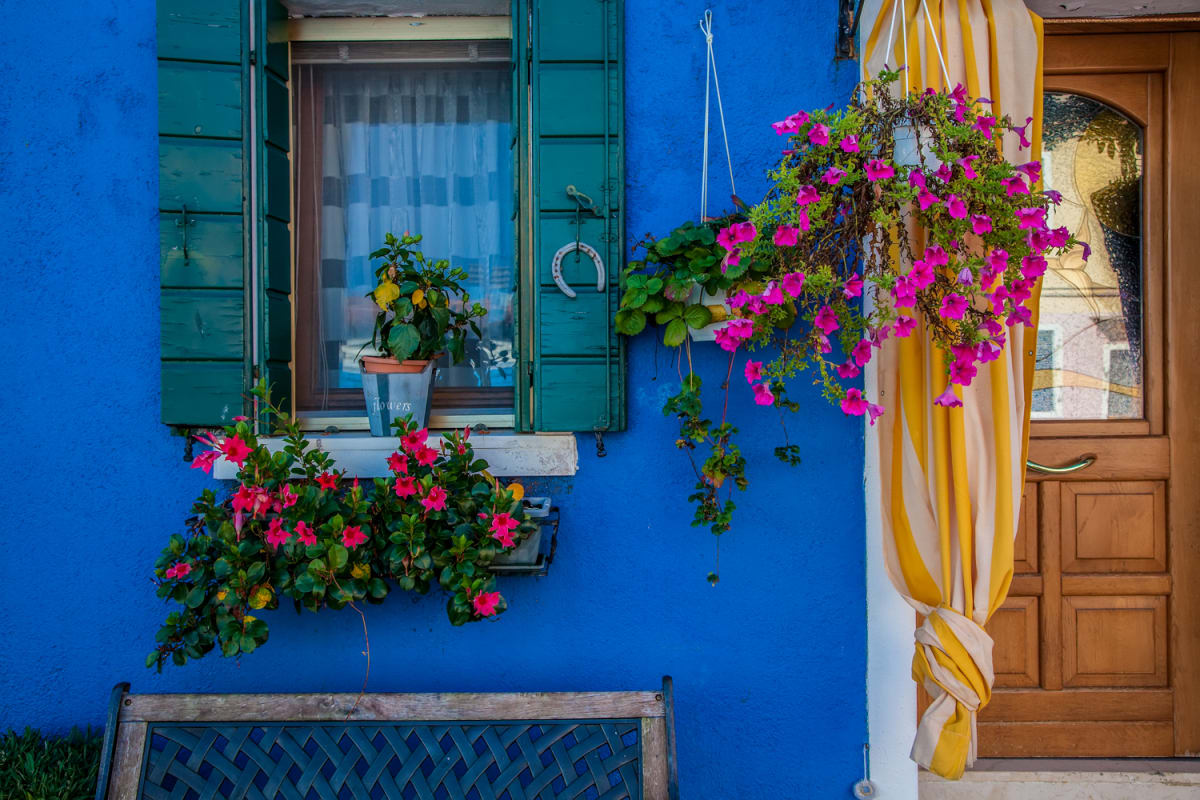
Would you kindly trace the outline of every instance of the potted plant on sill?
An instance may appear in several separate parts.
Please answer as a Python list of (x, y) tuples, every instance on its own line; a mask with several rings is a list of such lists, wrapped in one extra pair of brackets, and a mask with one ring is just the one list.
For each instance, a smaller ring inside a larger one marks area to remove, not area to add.
[[(693, 523), (718, 535), (730, 529), (735, 507), (732, 492), (747, 487), (746, 462), (735, 441), (737, 430), (727, 419), (728, 395), (738, 353), (750, 350), (740, 370), (757, 404), (796, 412), (801, 407), (788, 393), (790, 380), (805, 374), (847, 415), (867, 417), (872, 424), (885, 409), (869, 400), (855, 382), (887, 337), (928, 336), (943, 358), (945, 390), (933, 402), (942, 407), (961, 407), (961, 388), (1004, 351), (1008, 327), (1033, 324), (1027, 304), (1051, 256), (1086, 247), (1062, 227), (1050, 228), (1047, 212), (1062, 199), (1055, 191), (1038, 192), (1039, 163), (1014, 164), (1004, 157), (1001, 139), (1016, 135), (1021, 149), (1030, 147), (1027, 129), (988, 109), (988, 100), (968, 98), (963, 87), (894, 96), (891, 85), (901, 73), (887, 71), (860, 86), (845, 109), (796, 113), (772, 125), (787, 141), (765, 199), (719, 231), (716, 239), (722, 270), (748, 268), (731, 289), (714, 341), (729, 354), (719, 420), (705, 419), (700, 377), (693, 372), (686, 332), (689, 319), (707, 322), (703, 307), (690, 305), (674, 316), (649, 313), (671, 279), (686, 280), (687, 270), (634, 261), (624, 278), (627, 289), (616, 317), (617, 331), (633, 336), (651, 322), (666, 326), (664, 342), (688, 353), (686, 372), (680, 357), (681, 391), (667, 400), (663, 413), (679, 417), (680, 433), (673, 444), (691, 457), (696, 474)], [(786, 429), (775, 456), (789, 465), (799, 463), (799, 448), (788, 441)]]
[(418, 247), (422, 236), (406, 233), (399, 238), (388, 232), (385, 238), (385, 246), (373, 252), (370, 259), (383, 259), (376, 271), (377, 286), (369, 294), (379, 308), (371, 342), (379, 355), (365, 355), (360, 360), (365, 400), (372, 436), (385, 436), (396, 420), (410, 414), (417, 427), (426, 426), (431, 406), (437, 359), (448, 351), (453, 364), (464, 359), (467, 330), (481, 335), (475, 320), (488, 313), (482, 305), (472, 302), (462, 284), (468, 274), (460, 268), (451, 268), (447, 260), (429, 261)]

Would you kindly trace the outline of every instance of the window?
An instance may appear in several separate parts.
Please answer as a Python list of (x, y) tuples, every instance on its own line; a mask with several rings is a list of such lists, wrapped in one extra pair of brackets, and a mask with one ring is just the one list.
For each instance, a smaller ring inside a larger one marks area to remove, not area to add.
[(377, 310), (369, 295), (375, 284), (369, 253), (380, 247), (385, 233), (409, 231), (423, 235), (422, 251), (468, 271), (470, 297), (490, 309), (481, 323), (482, 338), (469, 338), (465, 362), (453, 366), (445, 356), (440, 364), (434, 402), (441, 415), (463, 412), (503, 417), (512, 425), (517, 278), (513, 188), (512, 68), (508, 41), (357, 43), (299, 42), (292, 48), (293, 150), (296, 235), (296, 370), (297, 410), (318, 430), (334, 419), (343, 427), (363, 411), (358, 355), (368, 353)]
[[(368, 255), (388, 230), (421, 232), (425, 253), (466, 268), (476, 282), (473, 298), (490, 306), (487, 324), (466, 365), (442, 369), (437, 402), (470, 415), (445, 424), (481, 421), (523, 432), (615, 431), (625, 428), (624, 345), (612, 327), (624, 249), (622, 0), (429, 0), (406, 9), (404, 2), (313, 0), (158, 0), (162, 422), (192, 428), (224, 425), (239, 415), (258, 416), (247, 390), (264, 378), (283, 407), (325, 416), (316, 427), (348, 429), (362, 403), (354, 363), (375, 316), (367, 295)], [(579, 241), (601, 253), (607, 279), (598, 285), (591, 259), (564, 259), (563, 278), (578, 296), (561, 293), (550, 272), (555, 252)], [(584, 214), (569, 186), (596, 203)], [(368, 18), (311, 19), (348, 12), (351, 7)]]

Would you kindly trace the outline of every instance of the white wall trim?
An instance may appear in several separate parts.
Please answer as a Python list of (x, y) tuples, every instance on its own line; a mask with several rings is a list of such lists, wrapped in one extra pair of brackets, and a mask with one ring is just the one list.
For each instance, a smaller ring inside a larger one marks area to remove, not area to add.
[[(476, 434), (471, 439), (475, 454), (489, 463), (489, 472), (497, 477), (574, 476), (578, 468), (578, 454), (575, 435), (570, 433), (526, 434), (504, 433)], [(349, 433), (310, 437), (310, 442), (334, 456), (338, 470), (345, 470), (347, 476), (364, 478), (387, 477), (390, 473), (386, 462), (387, 456), (399, 448), (400, 439)], [(237, 471), (233, 465), (221, 459), (216, 462), (213, 473), (215, 478), (223, 480), (236, 479)], [(273, 452), (283, 450), (283, 439), (262, 437), (258, 440)]]
[[(871, 779), (878, 788), (880, 800), (918, 800), (918, 767), (909, 757), (917, 726), (916, 690), (909, 668), (913, 654), (915, 618), (913, 609), (901, 597), (888, 578), (882, 547), (882, 516), (878, 426), (867, 426), (865, 439), (864, 478), (866, 531), (867, 645), (867, 705)], [(868, 397), (876, 397), (878, 389), (877, 370), (869, 367), (865, 376), (865, 391)], [(889, 409), (877, 425), (889, 424), (894, 410)], [(886, 406), (891, 397), (879, 401)]]

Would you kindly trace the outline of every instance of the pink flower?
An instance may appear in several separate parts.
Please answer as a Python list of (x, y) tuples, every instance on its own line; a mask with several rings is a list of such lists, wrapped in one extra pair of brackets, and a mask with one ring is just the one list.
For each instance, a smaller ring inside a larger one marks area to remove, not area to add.
[(243, 415), (236, 415), (231, 419), (235, 422), (241, 422), (248, 421), (250, 417)]
[(823, 334), (828, 335), (840, 327), (835, 313), (830, 306), (824, 305), (817, 313), (814, 318), (813, 324), (822, 331)]
[(166, 569), (165, 574), (165, 578), (176, 579), (180, 579), (186, 577), (192, 570), (192, 566), (189, 562), (183, 561), (178, 561)]
[(895, 321), (894, 327), (896, 336), (900, 338), (906, 338), (911, 334), (915, 327), (916, 323), (916, 319), (912, 317), (901, 315)]
[(1028, 149), (1032, 147), (1031, 142), (1027, 136), (1026, 132), (1033, 119), (1032, 117), (1028, 117), (1024, 126), (1014, 126), (1009, 129), (1017, 133), (1019, 138), (1019, 149)]
[(833, 351), (829, 338), (823, 334), (817, 334), (818, 345), (820, 353), (827, 354)]
[(771, 124), (779, 136), (785, 133), (793, 133), (799, 130), (800, 127), (808, 122), (808, 113), (801, 111), (789, 116), (783, 120)]
[(856, 135), (849, 135), (840, 140), (839, 145), (844, 152), (851, 153), (855, 153), (860, 152), (860, 146), (859, 146)]
[(768, 287), (762, 298), (765, 303), (769, 305), (782, 305), (785, 300), (781, 288), (772, 281)]
[(954, 219), (965, 219), (967, 216), (967, 208), (964, 202), (954, 194), (950, 194), (946, 199), (947, 210), (950, 217)]
[(726, 299), (726, 303), (727, 307), (732, 310), (740, 308), (746, 305), (750, 298), (749, 294), (743, 290), (739, 290), (730, 297)]
[(424, 428), (404, 434), (402, 438), (401, 443), (403, 448), (407, 451), (411, 452), (424, 445), (428, 437), (428, 430)]
[(830, 167), (824, 174), (822, 180), (827, 184), (831, 186), (837, 185), (846, 174), (846, 171), (836, 167)]
[(938, 204), (940, 202), (936, 195), (933, 194), (925, 188), (921, 188), (918, 194), (917, 199), (920, 210), (927, 210), (930, 206)]
[(952, 386), (948, 386), (946, 390), (934, 400), (935, 404), (942, 407), (953, 408), (962, 407), (962, 402), (955, 393)]
[(894, 301), (894, 307), (899, 308), (912, 307), (915, 302), (915, 298), (916, 288), (910, 278), (906, 276), (901, 276), (897, 280), (892, 290)]
[(997, 123), (993, 117), (980, 115), (977, 119), (975, 123), (972, 127), (984, 134), (989, 141), (992, 137), (992, 128)]
[(192, 464), (193, 469), (201, 469), (206, 473), (211, 473), (214, 463), (220, 455), (219, 451), (209, 450), (195, 457)]
[(1008, 197), (1011, 197), (1017, 194), (1029, 194), (1029, 188), (1020, 175), (1015, 175), (1010, 177), (1004, 178), (1000, 181), (1005, 190)]
[(924, 260), (932, 266), (946, 266), (949, 262), (949, 254), (939, 245), (933, 245), (926, 248), (924, 255)]
[(296, 504), (299, 498), (298, 494), (294, 492), (290, 484), (284, 484), (279, 493), (280, 504), (284, 509), (289, 508)]
[[(1016, 171), (1026, 176), (1030, 183), (1036, 182), (1041, 174), (1041, 164), (1037, 161), (1030, 161), (1030, 162), (1018, 165), (1015, 168)], [(1025, 146), (1028, 147), (1027, 143)]]
[(346, 526), (341, 533), (343, 546), (350, 550), (367, 541), (367, 535), (362, 531), (360, 526)]
[(818, 202), (820, 199), (820, 195), (816, 188), (810, 184), (801, 186), (796, 197), (796, 204), (804, 206)]
[(421, 499), (421, 503), (425, 508), (427, 514), (430, 511), (439, 511), (444, 510), (446, 501), (448, 496), (446, 491), (442, 487), (436, 486), (432, 486), (429, 490), (425, 497)]
[(894, 177), (895, 171), (891, 165), (877, 158), (875, 158), (866, 162), (864, 166), (865, 173), (869, 181), (873, 182)]
[(869, 339), (861, 339), (853, 348), (851, 354), (855, 365), (860, 367), (868, 364), (872, 356), (872, 348)]
[(853, 378), (859, 375), (861, 371), (858, 366), (850, 361), (838, 364), (835, 368), (840, 378), (845, 379)]
[(253, 450), (241, 439), (239, 435), (235, 434), (224, 441), (221, 448), (223, 454), (226, 459), (240, 468)]
[(809, 131), (808, 138), (812, 144), (822, 146), (829, 144), (829, 128), (825, 125), (821, 123), (815, 123)]
[(394, 492), (398, 498), (403, 498), (408, 497), (417, 493), (414, 477), (408, 476), (403, 476), (397, 478), (394, 485)]
[(806, 211), (802, 209), (797, 212), (797, 221), (800, 228), (803, 232), (808, 232), (811, 226), (811, 222)]
[(956, 293), (950, 293), (943, 298), (939, 311), (939, 314), (946, 319), (961, 319), (968, 307), (968, 301), (963, 296)]
[(979, 343), (977, 350), (977, 360), (981, 363), (987, 363), (998, 359), (1003, 350), (1002, 346), (996, 343), (989, 341)]
[(993, 231), (992, 221), (989, 215), (981, 214), (975, 214), (971, 216), (972, 231), (976, 234), (981, 235)]
[(805, 276), (802, 272), (793, 272), (784, 276), (782, 280), (782, 288), (788, 295), (794, 298), (801, 294)]
[(472, 600), (473, 606), (475, 613), (481, 617), (487, 617), (497, 614), (496, 609), (501, 597), (500, 592), (479, 592)]
[(775, 397), (766, 383), (753, 384), (753, 391), (756, 404), (761, 405), (771, 405), (775, 402)]
[(324, 472), (316, 478), (317, 483), (320, 488), (324, 490), (331, 490), (336, 489), (338, 479), (337, 475), (328, 472)]
[(514, 546), (513, 534), (513, 530), (518, 527), (519, 522), (506, 512), (494, 514), (489, 530), (493, 539), (494, 538), (505, 548)]
[(780, 246), (795, 246), (798, 241), (800, 231), (798, 227), (789, 225), (780, 225), (775, 231), (773, 239), (775, 245)]
[(747, 360), (744, 369), (744, 375), (747, 382), (752, 384), (762, 380), (762, 361)]
[(1011, 327), (1019, 323), (1029, 327), (1033, 326), (1030, 308), (1018, 304), (1013, 306), (1005, 321), (1007, 326)]
[(968, 267), (964, 267), (958, 274), (956, 279), (958, 284), (964, 286), (971, 286), (974, 281), (974, 277), (971, 271)]
[(923, 189), (927, 188), (926, 179), (923, 173), (917, 169), (910, 170), (907, 181), (911, 187)]
[(430, 466), (435, 462), (438, 456), (438, 451), (431, 447), (423, 446), (415, 452), (414, 456), (418, 464), (425, 466)]
[(1062, 197), (1061, 193), (1055, 190), (1044, 190), (1043, 195), (1054, 205), (1060, 205), (1062, 201)]
[(1019, 228), (1024, 229), (1040, 229), (1045, 227), (1045, 208), (1025, 208), (1017, 209), (1015, 213), (1019, 223)]
[(1007, 270), (1009, 255), (1004, 249), (995, 249), (986, 257), (987, 264), (993, 273), (1000, 274)]
[(388, 466), (391, 471), (395, 473), (406, 473), (408, 470), (408, 457), (397, 451), (390, 455), (387, 460)]
[(295, 531), (301, 544), (308, 546), (313, 545), (317, 543), (317, 538), (314, 531), (306, 522), (302, 520), (297, 523)]
[(912, 287), (916, 290), (921, 290), (933, 283), (936, 277), (932, 266), (929, 261), (922, 259), (914, 262), (908, 276), (912, 283)]
[(972, 163), (980, 157), (977, 155), (970, 155), (959, 159), (958, 158), (956, 163), (963, 169), (964, 175), (967, 179), (975, 179), (979, 176), (977, 174), (973, 169)]
[(869, 421), (871, 425), (874, 425), (877, 418), (885, 412), (885, 408), (883, 406), (872, 403), (868, 403), (867, 409), (869, 416)]
[(845, 283), (842, 290), (843, 295), (847, 300), (861, 296), (863, 288), (863, 281), (856, 271)]
[(951, 364), (949, 371), (951, 382), (955, 384), (964, 385), (969, 385), (971, 381), (977, 374), (977, 369), (973, 364), (967, 361), (957, 360)]
[(266, 538), (267, 543), (276, 549), (281, 545), (286, 544), (290, 539), (291, 533), (283, 527), (283, 519), (276, 517), (269, 522)]
[(1047, 238), (1049, 246), (1056, 248), (1060, 248), (1064, 247), (1068, 244), (1070, 237), (1070, 233), (1066, 227), (1061, 226), (1050, 231)]
[(944, 183), (949, 183), (952, 178), (952, 171), (950, 167), (943, 163), (938, 168), (935, 173), (936, 177)]
[(715, 339), (719, 346), (728, 352), (735, 351), (741, 342), (753, 336), (753, 323), (747, 319), (735, 319), (730, 321), (723, 327), (716, 330)]
[(841, 402), (841, 408), (846, 415), (861, 416), (866, 414), (868, 402), (863, 398), (861, 390), (857, 388), (850, 388)]
[(1091, 251), (1090, 244), (1085, 241), (1080, 243), (1082, 250), (1082, 258), (1085, 262), (1090, 259)]
[(1028, 280), (1033, 281), (1045, 273), (1048, 265), (1046, 260), (1042, 255), (1035, 255), (1026, 256), (1022, 259), (1021, 274)]

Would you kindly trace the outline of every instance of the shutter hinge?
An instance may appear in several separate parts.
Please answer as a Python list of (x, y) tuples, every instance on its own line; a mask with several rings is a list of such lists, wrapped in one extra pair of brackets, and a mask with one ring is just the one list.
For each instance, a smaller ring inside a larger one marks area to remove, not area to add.
[(253, 65), (257, 65), (257, 54), (255, 49), (251, 49), (249, 53), (249, 64)]
[(534, 366), (532, 362), (527, 362), (526, 367), (527, 374), (528, 378), (528, 384), (531, 388), (534, 384)]

